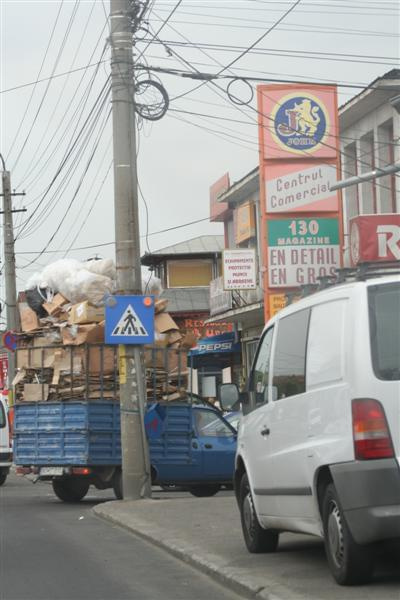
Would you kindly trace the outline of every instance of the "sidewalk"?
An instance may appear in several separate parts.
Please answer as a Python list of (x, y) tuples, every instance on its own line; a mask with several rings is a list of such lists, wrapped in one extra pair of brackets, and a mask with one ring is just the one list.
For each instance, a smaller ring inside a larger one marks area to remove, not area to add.
[(387, 581), (383, 591), (379, 583), (355, 588), (344, 588), (336, 585), (329, 573), (321, 540), (308, 536), (285, 534), (281, 536), (278, 553), (270, 554), (248, 554), (243, 542), (238, 509), (233, 495), (219, 494), (211, 498), (196, 498), (181, 494), (154, 494), (155, 499), (132, 502), (109, 502), (98, 505), (93, 509), (96, 515), (125, 528), (162, 548), (189, 564), (210, 575), (235, 591), (260, 600), (322, 600), (358, 600), (382, 598), (399, 600), (398, 581)]

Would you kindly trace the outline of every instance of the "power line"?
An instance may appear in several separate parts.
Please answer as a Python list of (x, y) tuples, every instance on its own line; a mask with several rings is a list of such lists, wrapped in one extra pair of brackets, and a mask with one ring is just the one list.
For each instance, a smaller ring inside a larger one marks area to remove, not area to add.
[[(20, 150), (15, 160), (13, 165), (12, 170), (14, 170), (26, 146), (35, 125), (44, 103), (50, 86), (52, 82), (51, 78), (47, 83), (47, 84), (38, 107), (31, 125), (29, 130), (24, 141)], [(51, 75), (53, 75), (56, 69), (62, 55), (74, 21), (76, 16), (77, 11), (79, 6), (80, 0), (76, 0), (73, 11), (71, 16), (65, 33), (58, 52), (55, 60)]]
[(183, 0), (178, 0), (174, 7), (167, 17), (162, 23), (162, 24), (158, 30), (153, 36), (151, 40), (147, 43), (146, 47), (142, 50), (140, 54), (136, 59), (137, 62), (142, 56), (151, 44), (155, 38), (157, 38), (159, 34), (166, 25), (181, 4)]
[(41, 65), (40, 66), (36, 81), (30, 84), (34, 86), (30, 95), (28, 102), (21, 120), (9, 150), (6, 157), (8, 159), (13, 149), (19, 134), (24, 122), (32, 100), (36, 87), (40, 80), (40, 76), (45, 62), (47, 57), (52, 40), (57, 26), (58, 21), (62, 8), (64, 0), (61, 0), (54, 24), (53, 25), (50, 36)]
[[(37, 168), (41, 159), (51, 144), (52, 140), (54, 139), (55, 135), (52, 136), (44, 151), (38, 159), (39, 150), (40, 150), (47, 133), (53, 120), (57, 109), (64, 96), (65, 89), (70, 77), (69, 73), (64, 81), (56, 103), (50, 116), (46, 124), (47, 125), (46, 130), (43, 134), (36, 149), (32, 154), (32, 158), (23, 174), (20, 178), (20, 182), (19, 187), (21, 187), (26, 179), (32, 171), (30, 169), (33, 163), (35, 163), (34, 168)], [(75, 63), (90, 22), (96, 4), (93, 0), (91, 9), (89, 13), (81, 36), (75, 51), (70, 67), (72, 69)], [(69, 103), (68, 107), (55, 129), (57, 132), (70, 108), (71, 104)], [(74, 89), (74, 96), (76, 95), (80, 84)], [(87, 71), (85, 71), (80, 81), (82, 81)], [(98, 48), (99, 40), (96, 45), (96, 49)], [(101, 36), (104, 30), (104, 26), (101, 34)]]

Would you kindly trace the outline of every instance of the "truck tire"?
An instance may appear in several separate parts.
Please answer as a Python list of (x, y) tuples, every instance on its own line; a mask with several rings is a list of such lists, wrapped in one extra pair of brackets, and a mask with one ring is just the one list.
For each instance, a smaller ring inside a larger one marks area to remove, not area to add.
[(122, 472), (121, 470), (117, 470), (114, 475), (113, 480), (113, 488), (115, 496), (117, 500), (122, 500), (123, 498), (123, 491)]
[(239, 505), (243, 535), (247, 549), (251, 553), (268, 553), (275, 552), (277, 548), (279, 540), (279, 531), (264, 529), (260, 524), (255, 509), (251, 493), (247, 474), (244, 473), (241, 480), (239, 491)]
[(53, 479), (52, 483), (53, 491), (58, 498), (64, 502), (73, 503), (81, 501), (87, 494), (89, 487), (89, 483), (85, 479), (73, 478), (64, 478), (62, 479)]
[(221, 487), (220, 484), (215, 484), (213, 485), (197, 485), (191, 486), (187, 488), (192, 495), (196, 497), (209, 497), (213, 496), (219, 492)]
[(353, 539), (341, 507), (336, 490), (332, 482), (326, 488), (323, 500), (322, 509), (325, 548), (328, 562), (332, 574), (334, 578), (339, 585), (357, 585), (367, 583), (371, 580), (373, 574), (374, 560), (373, 552), (371, 547), (359, 545)]
[(2, 486), (5, 482), (7, 478), (8, 472), (7, 470), (0, 469), (0, 486)]

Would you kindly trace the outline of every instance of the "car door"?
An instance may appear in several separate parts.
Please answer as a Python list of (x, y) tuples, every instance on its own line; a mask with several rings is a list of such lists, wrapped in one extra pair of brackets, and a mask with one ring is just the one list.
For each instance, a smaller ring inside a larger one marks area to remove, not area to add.
[(274, 335), (274, 327), (270, 327), (263, 335), (260, 341), (253, 366), (250, 374), (248, 386), (248, 401), (251, 411), (241, 420), (238, 452), (244, 459), (251, 487), (253, 498), (258, 515), (267, 515), (274, 514), (274, 498), (270, 491), (273, 485), (273, 467), (270, 450), (270, 415), (272, 408), (272, 401), (273, 391), (270, 384), (270, 369), (271, 353)]
[(196, 407), (193, 411), (195, 423), (195, 431), (197, 440), (201, 450), (202, 460), (202, 477), (204, 481), (210, 480), (227, 481), (232, 481), (234, 472), (234, 460), (236, 449), (236, 434), (234, 430), (218, 413), (211, 409)]
[(306, 354), (310, 309), (305, 309), (278, 320), (271, 368), (272, 384), (276, 394), (269, 414), (269, 440), (273, 474), (270, 492), (275, 499), (274, 512), (275, 516), (284, 516), (309, 518), (314, 514), (308, 468), (308, 453), (311, 442), (309, 434), (309, 397), (306, 391)]

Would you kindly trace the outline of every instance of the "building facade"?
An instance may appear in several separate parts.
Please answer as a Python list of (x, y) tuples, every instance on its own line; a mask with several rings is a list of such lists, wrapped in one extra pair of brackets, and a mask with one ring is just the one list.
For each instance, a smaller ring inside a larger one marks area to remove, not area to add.
[[(264, 326), (264, 303), (270, 301), (262, 287), (264, 266), (262, 262), (261, 239), (263, 234), (260, 206), (260, 184), (259, 169), (256, 168), (234, 184), (230, 184), (227, 173), (210, 187), (210, 220), (223, 222), (225, 234), (225, 248), (255, 248), (258, 259), (257, 289), (237, 292), (224, 290), (221, 277), (211, 282), (211, 319), (234, 323), (241, 336), (243, 361), (242, 368), (243, 380), (247, 377), (260, 333)], [(341, 178), (345, 179), (400, 162), (400, 97), (396, 98), (400, 93), (400, 70), (393, 70), (376, 80), (367, 88), (339, 108)], [(350, 265), (350, 227), (353, 218), (362, 215), (400, 214), (400, 173), (347, 187), (342, 191), (343, 225), (344, 236), (343, 261), (345, 266)], [(282, 309), (283, 305), (273, 307), (273, 312)], [(294, 292), (284, 300), (289, 303)]]

